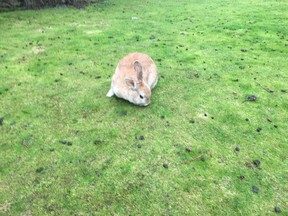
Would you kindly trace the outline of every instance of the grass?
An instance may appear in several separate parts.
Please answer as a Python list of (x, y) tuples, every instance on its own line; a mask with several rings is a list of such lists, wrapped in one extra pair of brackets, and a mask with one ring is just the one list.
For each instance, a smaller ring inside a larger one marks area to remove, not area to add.
[[(0, 215), (250, 215), (273, 215), (275, 206), (280, 207), (283, 215), (288, 214), (287, 112), (288, 108), (287, 86), (288, 4), (283, 0), (200, 1), (196, 0), (166, 1), (109, 1), (80, 10), (69, 8), (59, 8), (31, 11), (17, 11), (0, 14), (0, 116), (3, 121), (0, 127), (0, 194)], [(160, 79), (157, 87), (153, 90), (152, 103), (147, 107), (138, 107), (123, 100), (105, 96), (109, 89), (112, 75), (119, 59), (128, 53), (135, 51), (143, 52), (152, 56), (158, 66)], [(251, 94), (258, 96), (256, 102), (242, 102)], [(259, 168), (253, 164), (254, 159), (261, 162)], [(253, 186), (260, 188), (258, 194), (252, 191)]]

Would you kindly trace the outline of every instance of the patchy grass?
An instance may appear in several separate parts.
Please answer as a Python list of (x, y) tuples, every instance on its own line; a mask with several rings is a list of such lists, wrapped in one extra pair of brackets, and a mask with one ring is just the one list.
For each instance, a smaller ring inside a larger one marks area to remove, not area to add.
[[(0, 51), (0, 176), (0, 215), (110, 215), (273, 215), (275, 207), (279, 207), (283, 215), (288, 214), (288, 159), (287, 137), (288, 105), (287, 88), (288, 4), (285, 0), (251, 1), (246, 0), (228, 1), (129, 1), (107, 1), (99, 5), (81, 10), (70, 8), (58, 8), (34, 11), (20, 11), (0, 14), (1, 30)], [(136, 51), (143, 52), (152, 56), (159, 68), (160, 81), (153, 92), (152, 103), (147, 107), (138, 107), (120, 99), (105, 96), (110, 87), (110, 80), (119, 59), (128, 53)], [(248, 95), (256, 95), (256, 101), (245, 101)]]

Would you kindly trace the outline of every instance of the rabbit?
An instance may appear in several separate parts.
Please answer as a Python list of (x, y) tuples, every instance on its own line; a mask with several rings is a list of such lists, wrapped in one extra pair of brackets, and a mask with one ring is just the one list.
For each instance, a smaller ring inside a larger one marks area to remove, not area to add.
[(115, 73), (112, 78), (111, 88), (106, 96), (111, 97), (115, 95), (120, 98), (122, 98), (136, 105), (142, 106), (146, 106), (150, 104), (151, 100), (151, 91), (156, 85), (158, 81), (158, 75), (157, 68), (154, 62), (151, 57), (145, 54), (136, 52), (135, 53), (131, 53), (121, 59), (116, 68)]

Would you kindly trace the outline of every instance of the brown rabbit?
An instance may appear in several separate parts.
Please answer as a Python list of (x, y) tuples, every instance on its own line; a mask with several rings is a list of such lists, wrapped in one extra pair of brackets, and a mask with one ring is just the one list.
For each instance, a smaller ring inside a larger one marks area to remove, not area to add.
[(145, 54), (139, 53), (131, 53), (121, 59), (116, 68), (115, 73), (112, 78), (111, 88), (107, 94), (108, 97), (115, 95), (137, 105), (143, 106), (147, 106), (151, 101), (151, 90), (157, 85), (158, 77), (157, 68), (151, 57)]

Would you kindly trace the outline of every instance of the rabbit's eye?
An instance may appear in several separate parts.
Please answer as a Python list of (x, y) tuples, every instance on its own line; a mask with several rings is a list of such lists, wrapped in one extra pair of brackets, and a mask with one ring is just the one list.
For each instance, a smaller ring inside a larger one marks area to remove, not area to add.
[(141, 99), (145, 99), (144, 98), (141, 94), (140, 97)]

